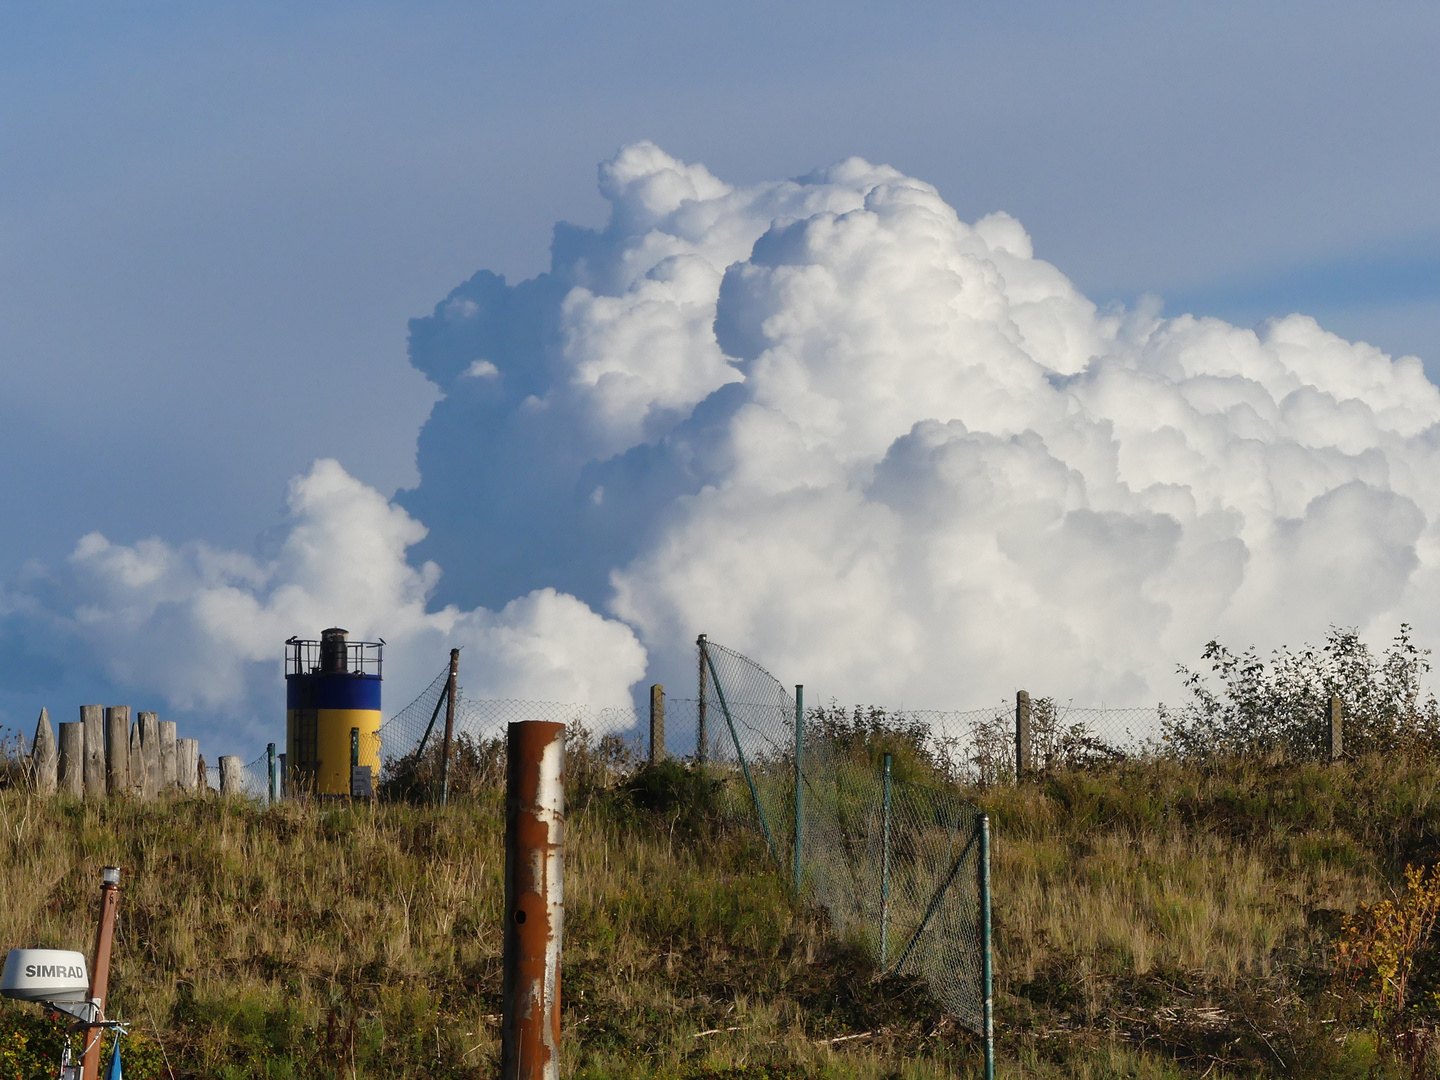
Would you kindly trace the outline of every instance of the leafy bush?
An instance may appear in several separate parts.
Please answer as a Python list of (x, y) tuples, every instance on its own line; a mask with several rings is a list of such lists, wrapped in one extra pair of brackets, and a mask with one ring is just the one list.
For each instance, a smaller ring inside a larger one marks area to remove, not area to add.
[[(566, 795), (568, 804), (587, 801), (597, 792), (610, 790), (641, 766), (642, 757), (638, 745), (612, 733), (598, 738), (576, 720), (566, 728)], [(449, 790), (451, 797), (475, 797), (504, 790), (506, 779), (506, 741), (504, 737), (478, 738), (462, 731), (455, 735), (451, 751)], [(420, 803), (437, 801), (441, 785), (443, 740), (432, 737), (423, 748), (386, 762), (381, 775), (380, 796), (389, 801)]]
[(806, 741), (808, 746), (823, 747), (837, 760), (878, 769), (886, 753), (892, 756), (892, 775), (896, 782), (947, 782), (954, 779), (952, 764), (933, 742), (929, 725), (919, 719), (888, 711), (882, 707), (857, 705), (848, 711), (832, 701), (830, 705), (810, 708), (806, 716)]
[(1402, 752), (1433, 754), (1440, 750), (1440, 704), (1421, 686), (1430, 669), (1429, 653), (1411, 642), (1409, 625), (1404, 624), (1380, 658), (1375, 656), (1354, 630), (1332, 627), (1323, 645), (1275, 649), (1267, 666), (1253, 646), (1237, 654), (1212, 639), (1201, 654), (1220, 685), (1213, 687), (1207, 675), (1178, 666), (1192, 699), (1183, 710), (1162, 715), (1164, 739), (1170, 751), (1181, 757), (1244, 753), (1278, 753), (1297, 758), (1323, 757), (1328, 751), (1330, 698), (1339, 697), (1343, 702), (1344, 746), (1347, 753)]
[[(1063, 709), (1053, 697), (1033, 699), (1031, 709), (1031, 770), (1040, 775), (1068, 769), (1086, 769), (1120, 761), (1126, 756), (1123, 751), (1106, 743), (1081, 722), (1065, 722)], [(1016, 773), (1014, 716), (997, 710), (992, 716), (977, 723), (972, 730), (965, 760), (972, 778), (983, 787), (1013, 780)]]
[(1399, 1015), (1407, 1005), (1407, 992), (1420, 953), (1426, 948), (1440, 912), (1440, 865), (1429, 868), (1406, 866), (1406, 890), (1401, 896), (1382, 900), (1374, 904), (1362, 904), (1356, 913), (1345, 916), (1342, 922), (1342, 936), (1336, 947), (1337, 962), (1343, 970), (1370, 974), (1373, 1012), (1377, 1022), (1386, 1014)]
[(586, 805), (595, 795), (614, 789), (639, 769), (644, 759), (639, 745), (616, 734), (607, 734), (597, 739), (576, 719), (566, 729), (565, 792), (567, 807)]
[(705, 768), (669, 759), (646, 765), (638, 771), (622, 786), (635, 807), (664, 815), (676, 814), (700, 818), (710, 815), (716, 809), (716, 794), (721, 782)]
[[(463, 731), (455, 735), (451, 751), (449, 790), (452, 795), (471, 796), (502, 789), (505, 782), (505, 743), (503, 738), (476, 739)], [(440, 738), (431, 738), (422, 750), (413, 751), (403, 757), (387, 761), (382, 771), (379, 796), (389, 801), (423, 803), (437, 800), (441, 785), (443, 742)]]
[[(78, 1062), (84, 1049), (80, 1037), (71, 1033), (71, 1021), (32, 1008), (16, 1006), (0, 1010), (0, 1076), (17, 1080), (50, 1080), (57, 1074), (64, 1044), (69, 1040), (73, 1061)], [(153, 1040), (137, 1032), (129, 1032), (120, 1037), (123, 1074), (132, 1080), (156, 1080), (165, 1075), (162, 1050)], [(109, 1064), (114, 1036), (106, 1034), (103, 1040), (102, 1065)]]

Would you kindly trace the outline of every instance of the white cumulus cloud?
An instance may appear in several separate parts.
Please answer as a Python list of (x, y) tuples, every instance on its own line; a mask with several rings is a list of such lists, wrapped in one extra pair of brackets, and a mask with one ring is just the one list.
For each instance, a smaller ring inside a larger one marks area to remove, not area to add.
[(630, 685), (643, 676), (646, 653), (626, 626), (553, 589), (537, 589), (494, 611), (481, 608), (463, 611), (453, 605), (431, 610), (428, 601), (441, 572), (433, 562), (415, 568), (406, 561), (406, 551), (426, 534), (424, 526), (328, 459), (290, 482), (286, 530), (275, 557), (266, 561), (193, 542), (176, 548), (158, 539), (117, 546), (96, 532), (81, 539), (70, 560), (85, 600), (75, 613), (75, 626), (121, 685), (160, 691), (174, 708), (224, 714), (255, 707), (274, 711), (281, 643), (293, 635), (313, 638), (326, 626), (343, 625), (354, 638), (387, 640), (387, 684), (416, 691), (445, 665), (450, 647), (463, 647), (463, 681), (470, 695), (628, 705)]
[[(1160, 318), (1152, 308), (1101, 311), (1034, 250), (1021, 224), (1002, 212), (965, 223), (929, 184), (855, 158), (798, 179), (736, 187), (641, 143), (602, 166), (600, 188), (613, 210), (602, 230), (558, 229), (551, 273), (514, 287), (486, 277), (486, 299), (464, 332), (445, 325), (445, 305), (412, 336), (412, 360), (450, 394), (422, 437), (422, 486), (409, 498), (436, 530), (425, 550), (442, 553), (458, 534), (431, 498), (486, 500), (521, 505), (506, 474), (527, 487), (551, 539), (538, 544), (523, 521), (488, 542), (526, 583), (558, 581), (634, 626), (660, 669), (678, 672), (697, 631), (751, 653), (777, 672), (843, 698), (939, 705), (989, 700), (1018, 686), (1117, 705), (1175, 695), (1174, 664), (1193, 660), (1207, 638), (1261, 644), (1321, 637), (1330, 621), (1387, 634), (1402, 617), (1435, 631), (1440, 395), (1416, 361), (1339, 339), (1300, 314), (1247, 330), (1212, 319)], [(511, 346), (487, 351), (512, 396), (466, 397), (448, 376), (450, 353), (501, 340)], [(478, 275), (447, 302), (481, 295)], [(523, 466), (504, 464), (516, 446), (527, 448)]]

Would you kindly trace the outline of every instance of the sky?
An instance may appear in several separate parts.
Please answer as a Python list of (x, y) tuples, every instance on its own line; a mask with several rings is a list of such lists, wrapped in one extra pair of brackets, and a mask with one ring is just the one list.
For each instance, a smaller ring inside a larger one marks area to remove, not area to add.
[[(1001, 5), (709, 4), (60, 4), (0, 9), (0, 494), (1, 722), (27, 728), (41, 703), (67, 718), (81, 701), (129, 699), (254, 745), (279, 734), (279, 642), (345, 617), (402, 645), (386, 700), (398, 705), (427, 681), (453, 639), (474, 647), (477, 691), (615, 700), (646, 679), (677, 677), (682, 643), (726, 613), (684, 603), (684, 565), (726, 566), (698, 490), (744, 488), (738, 457), (683, 482), (634, 481), (632, 512), (604, 522), (560, 506), (604, 472), (737, 432), (731, 380), (819, 440), (754, 367), (785, 335), (717, 326), (722, 359), (670, 343), (699, 365), (649, 384), (651, 418), (626, 435), (614, 400), (565, 398), (566, 421), (523, 429), (517, 410), (620, 360), (603, 305), (577, 306), (568, 289), (632, 299), (638, 278), (589, 279), (567, 236), (598, 266), (644, 244), (656, 222), (614, 224), (640, 194), (597, 184), (597, 168), (648, 139), (679, 172), (700, 165), (716, 183), (786, 201), (767, 186), (857, 158), (929, 187), (927, 214), (972, 225), (1002, 211), (1022, 226), (1052, 297), (1089, 298), (1060, 320), (1122, 366), (1154, 374), (1161, 339), (1220, 340), (1202, 329), (1140, 330), (1144, 320), (1209, 315), (1245, 330), (1294, 313), (1440, 378), (1440, 209), (1434, 200), (1437, 13), (1423, 4)], [(1428, 417), (1428, 389), (1392, 364), (1346, 398), (1344, 369), (1378, 363), (1290, 322), (1254, 340), (1287, 373), (1256, 377), (1278, 409), (1295, 387), (1315, 386), (1338, 402), (1326, 435), (1355, 468), (1320, 462), (1323, 438), (1286, 432), (1327, 478), (1295, 489), (1345, 506), (1332, 532), (1389, 583), (1277, 624), (1255, 614), (1266, 598), (1311, 596), (1322, 578), (1180, 595), (1192, 525), (1178, 509), (1103, 499), (1096, 469), (1059, 450), (1066, 408), (1108, 424), (1123, 460), (1125, 407), (1074, 382), (1006, 425), (968, 416), (965, 439), (1037, 433), (1051, 457), (1086, 482), (1084, 496), (1056, 496), (1061, 550), (1134, 561), (1120, 540), (1067, 534), (1077, 512), (1175, 519), (1178, 539), (1160, 539), (1155, 573), (1122, 594), (1158, 606), (1165, 660), (1136, 647), (1094, 680), (1055, 670), (1050, 681), (1079, 698), (1150, 700), (1168, 691), (1157, 671), (1196, 658), (1196, 638), (1317, 639), (1336, 618), (1375, 628), (1424, 607), (1431, 496), (1399, 478), (1424, 471), (1423, 423), (1390, 415), (1371, 436), (1339, 435), (1348, 400), (1380, 413), (1395, 394)], [(726, 630), (791, 681), (938, 705), (946, 654), (913, 643), (950, 637), (961, 618), (935, 599), (944, 574), (912, 581), (879, 572), (852, 604), (899, 620), (880, 636), (910, 660), (845, 684), (853, 665), (802, 649), (813, 628), (754, 604)], [(897, 413), (891, 430), (831, 440), (824, 477), (795, 461), (793, 482), (899, 516), (889, 525), (952, 547), (967, 530), (921, 522), (877, 486), (916, 440), (945, 441), (915, 424), (956, 422), (974, 390), (949, 386)], [(720, 283), (731, 262), (753, 267), (726, 279), (747, 304), (776, 303), (748, 250), (774, 222), (733, 207), (687, 241), (716, 274), (673, 286), (700, 336), (729, 310)], [(732, 575), (819, 616), (843, 555), (823, 547), (773, 551), (774, 579), (735, 566)], [(1228, 473), (1211, 509), (1246, 519), (1228, 532), (1262, 566), (1310, 503), (1250, 507)], [(968, 645), (955, 645), (953, 706), (987, 700), (1020, 678)], [(478, 338), (444, 337), (442, 306), (472, 295), (520, 298)], [(542, 325), (571, 334), (561, 345), (519, 349), (491, 376), (461, 374), (504, 334)], [(809, 182), (821, 214), (853, 211), (874, 171)], [(352, 582), (331, 580), (341, 521), (365, 523)], [(1066, 625), (1077, 640), (1146, 621), (1136, 608)], [(892, 365), (912, 363), (910, 330), (879, 310)], [(1180, 360), (1161, 374), (1180, 393), (1214, 367)], [(1094, 600), (1045, 578), (1063, 612), (1094, 609)], [(1069, 361), (1030, 340), (1027, 354), (1058, 381)], [(1042, 571), (1011, 552), (1016, 589), (1037, 590)], [(976, 255), (975, 237), (943, 224), (953, 257)], [(859, 633), (826, 647), (838, 658), (875, 651)], [(1178, 465), (1152, 482), (1200, 491), (1200, 480)], [(832, 400), (859, 406), (868, 391), (838, 376)], [(1384, 519), (1393, 531), (1364, 541), (1351, 525)], [(1284, 358), (1292, 347), (1332, 357), (1321, 367)], [(752, 525), (785, 534), (795, 526), (778, 511)], [(933, 493), (925, 513), (956, 504), (954, 491)], [(878, 538), (867, 558), (905, 560)], [(810, 565), (814, 592), (785, 584)], [(505, 277), (488, 292), (473, 282), (480, 270)], [(1093, 659), (1066, 637), (1078, 673)], [(949, 603), (975, 604), (971, 581)], [(748, 492), (747, 513), (775, 493)]]

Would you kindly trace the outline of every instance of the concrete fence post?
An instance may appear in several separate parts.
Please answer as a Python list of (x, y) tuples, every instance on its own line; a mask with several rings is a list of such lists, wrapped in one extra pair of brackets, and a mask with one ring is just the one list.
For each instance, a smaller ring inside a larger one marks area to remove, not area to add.
[(58, 750), (47, 709), (41, 708), (31, 749), (31, 781), (33, 790), (40, 796), (50, 796), (55, 794), (58, 786)]
[(176, 739), (176, 764), (177, 784), (182, 791), (193, 793), (198, 790), (197, 771), (199, 760), (198, 740), (191, 738)]
[(107, 789), (112, 798), (130, 794), (130, 748), (129, 743), (130, 721), (130, 706), (114, 706), (105, 708)]
[(235, 755), (227, 755), (219, 757), (220, 781), (220, 796), (225, 797), (241, 795), (244, 791), (243, 778), (244, 763), (240, 757)]
[(61, 794), (81, 798), (84, 794), (85, 726), (83, 722), (59, 724), (58, 773), (58, 789)]
[(1343, 700), (1338, 696), (1332, 696), (1329, 705), (1329, 745), (1330, 761), (1337, 761), (1342, 759), (1344, 751), (1343, 740)]
[(653, 766), (666, 758), (665, 729), (665, 699), (663, 684), (653, 684), (650, 688), (650, 728), (649, 761)]
[(560, 1073), (560, 964), (563, 911), (563, 867), (565, 726), (554, 722), (528, 721), (510, 723), (507, 734), (506, 849), (502, 979), (501, 1080), (558, 1080)]
[(95, 799), (105, 799), (106, 793), (105, 733), (104, 726), (104, 705), (86, 705), (80, 707), (81, 722), (84, 726), (85, 737), (83, 770), (85, 797)]
[(1016, 777), (1019, 781), (1030, 775), (1032, 768), (1032, 705), (1030, 696), (1026, 690), (1019, 690), (1016, 695), (1015, 724), (1015, 758)]
[(159, 721), (160, 791), (166, 795), (173, 794), (176, 789), (178, 776), (177, 750), (178, 734), (176, 721)]

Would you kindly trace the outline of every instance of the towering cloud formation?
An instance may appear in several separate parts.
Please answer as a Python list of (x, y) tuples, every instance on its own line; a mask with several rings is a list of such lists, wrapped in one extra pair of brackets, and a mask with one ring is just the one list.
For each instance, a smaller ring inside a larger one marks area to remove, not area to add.
[(118, 682), (163, 689), (177, 705), (234, 712), (277, 695), (274, 659), (284, 637), (339, 622), (360, 634), (385, 636), (412, 683), (422, 682), (450, 644), (467, 643), (470, 692), (616, 703), (646, 672), (688, 682), (694, 634), (703, 630), (824, 696), (922, 706), (988, 702), (1020, 685), (1086, 702), (1135, 703), (1175, 694), (1174, 663), (1194, 659), (1208, 637), (1261, 645), (1321, 636), (1331, 621), (1385, 634), (1405, 617), (1434, 642), (1440, 589), (1440, 395), (1414, 358), (1394, 360), (1295, 315), (1253, 331), (1150, 309), (1099, 311), (1053, 266), (1035, 258), (1023, 227), (1003, 213), (965, 224), (928, 184), (855, 159), (798, 179), (735, 188), (645, 142), (626, 148), (599, 170), (612, 215), (603, 230), (557, 227), (551, 272), (515, 285), (482, 271), (411, 326), (411, 359), (444, 393), (420, 439), (421, 485), (392, 505), (326, 461), (292, 484), (289, 529), (271, 561), (152, 540), (126, 548), (87, 536), (71, 560), (81, 600), (66, 611), (29, 600), (87, 638)]
[(412, 361), (446, 392), (421, 439), (422, 485), (403, 500), (434, 529), (422, 549), (454, 569), (463, 550), (480, 556), (441, 585), (454, 598), (495, 603), (509, 590), (556, 584), (633, 625), (661, 667), (673, 668), (701, 629), (830, 694), (917, 704), (986, 700), (1020, 683), (1088, 700), (1143, 701), (1174, 691), (1173, 668), (1211, 636), (1265, 642), (1321, 635), (1329, 621), (1386, 629), (1405, 616), (1427, 628), (1440, 504), (1434, 466), (1440, 395), (1413, 358), (1396, 361), (1294, 316), (1253, 331), (1188, 317), (1164, 321), (1153, 310), (1099, 312), (1055, 267), (1035, 258), (1023, 228), (1003, 213), (966, 225), (929, 185), (856, 159), (796, 180), (733, 188), (642, 143), (602, 166), (600, 186), (613, 211), (603, 231), (557, 228), (551, 273), (514, 286), (481, 272), (412, 327)]

